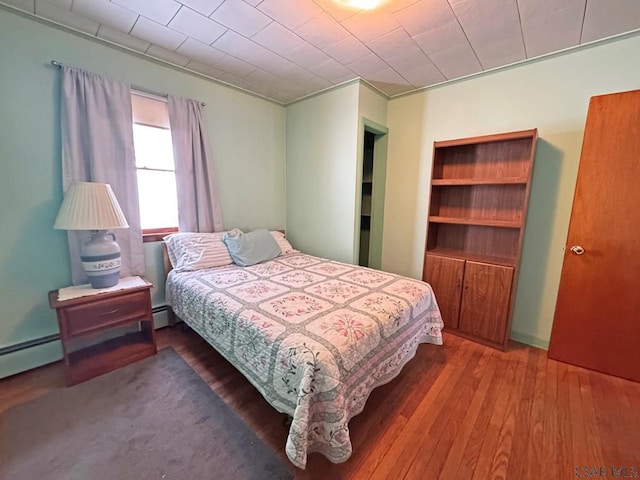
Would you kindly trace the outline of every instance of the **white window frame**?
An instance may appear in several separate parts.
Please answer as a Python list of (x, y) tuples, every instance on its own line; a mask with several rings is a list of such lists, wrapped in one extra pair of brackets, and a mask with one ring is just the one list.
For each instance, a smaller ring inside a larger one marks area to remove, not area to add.
[[(132, 90), (133, 124), (153, 128), (158, 128), (170, 131), (168, 112), (166, 109), (167, 99), (163, 97), (150, 94), (149, 93)], [(149, 242), (159, 241), (167, 234), (179, 231), (178, 225), (155, 228), (143, 229), (143, 242)], [(138, 167), (136, 164), (136, 179), (138, 170), (173, 172), (175, 177), (175, 170), (149, 167)], [(164, 105), (164, 110), (161, 106)]]

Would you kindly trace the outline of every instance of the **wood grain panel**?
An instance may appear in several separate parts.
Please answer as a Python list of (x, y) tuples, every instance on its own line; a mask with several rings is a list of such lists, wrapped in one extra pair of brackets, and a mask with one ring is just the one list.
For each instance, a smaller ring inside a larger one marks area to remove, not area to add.
[(427, 254), (431, 254), (446, 257), (469, 260), (485, 263), (489, 263), (508, 266), (515, 266), (515, 261), (513, 257), (500, 257), (492, 255), (481, 255), (473, 254), (445, 248), (435, 248), (433, 249), (427, 250)]
[[(469, 332), (461, 328), (458, 334), (502, 349), (506, 349), (521, 255), (537, 138), (537, 129), (524, 131), (434, 142), (433, 163), (427, 233), (426, 253), (513, 267), (506, 290), (498, 284), (480, 285), (474, 295), (488, 302), (497, 301), (495, 306), (483, 305), (480, 318), (472, 321)], [(470, 295), (468, 299), (470, 308), (477, 303)], [(489, 321), (488, 325), (480, 327), (483, 318)], [(469, 289), (471, 280), (465, 279), (465, 284)]]
[(103, 299), (81, 304), (74, 305), (64, 309), (62, 313), (67, 320), (63, 325), (66, 329), (69, 336), (81, 335), (96, 329), (102, 329), (106, 326), (129, 322), (133, 318), (141, 318), (149, 313), (149, 294), (145, 291), (136, 291), (120, 296), (116, 305), (111, 298)]
[(517, 259), (520, 231), (517, 229), (484, 227), (482, 226), (449, 224), (438, 224), (437, 236), (434, 246), (441, 248), (458, 251), (463, 257), (468, 254), (471, 255), (480, 255)]
[(492, 220), (454, 217), (447, 217), (431, 216), (427, 219), (432, 223), (445, 223), (465, 225), (506, 228), (519, 229), (523, 224), (519, 221)]
[[(589, 107), (571, 218), (549, 350), (551, 358), (631, 379), (640, 382), (640, 349), (637, 342), (640, 337), (640, 296), (636, 290), (640, 281), (640, 256), (637, 251), (637, 240), (640, 236), (640, 223), (638, 219), (640, 208), (640, 189), (637, 182), (640, 177), (640, 90), (629, 92), (593, 97)], [(574, 255), (569, 249), (574, 245), (581, 245), (586, 252), (582, 255)]]
[(479, 185), (444, 187), (434, 187), (432, 193), (432, 202), (430, 206), (430, 215), (449, 217), (458, 217), (472, 219), (482, 219), (512, 221), (522, 221), (526, 189), (526, 185), (517, 184), (513, 185)]
[(502, 177), (498, 178), (484, 178), (462, 179), (432, 179), (432, 186), (454, 186), (483, 185), (497, 185), (520, 184), (525, 184), (528, 182), (528, 178), (522, 177)]
[(458, 323), (460, 308), (465, 261), (460, 259), (450, 258), (427, 254), (425, 257), (425, 261), (423, 273), (423, 280), (430, 284), (432, 287), (446, 327), (454, 328), (458, 328)]
[(509, 267), (469, 261), (466, 262), (462, 300), (461, 305), (459, 326), (460, 330), (496, 343), (503, 343), (506, 334), (505, 329), (510, 303), (510, 294), (514, 268)]
[(437, 179), (456, 179), (529, 177), (531, 142), (531, 138), (524, 138), (506, 141), (498, 141), (441, 148), (440, 142), (436, 142), (437, 153), (434, 159), (434, 167), (433, 176)]

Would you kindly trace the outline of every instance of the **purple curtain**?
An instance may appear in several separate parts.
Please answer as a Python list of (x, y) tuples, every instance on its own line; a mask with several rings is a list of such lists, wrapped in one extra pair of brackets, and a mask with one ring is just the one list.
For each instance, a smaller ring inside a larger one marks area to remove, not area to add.
[(222, 219), (217, 193), (215, 189), (215, 178), (212, 158), (210, 153), (202, 117), (202, 106), (200, 102), (193, 100), (168, 96), (168, 108), (175, 163), (179, 218), (179, 230), (187, 232), (215, 232), (223, 230)]
[[(132, 124), (131, 94), (129, 86), (74, 67), (62, 66), (61, 119), (63, 188), (65, 192), (71, 183), (78, 181), (106, 183), (110, 184), (131, 228), (114, 231), (121, 249), (121, 276), (142, 275), (144, 271), (144, 256), (140, 220)], [(88, 283), (80, 259), (80, 247), (84, 235), (80, 232), (68, 231), (73, 284)]]

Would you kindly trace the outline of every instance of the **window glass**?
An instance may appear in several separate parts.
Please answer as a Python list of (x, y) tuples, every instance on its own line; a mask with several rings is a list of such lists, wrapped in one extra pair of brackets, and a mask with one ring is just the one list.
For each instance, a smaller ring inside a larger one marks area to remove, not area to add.
[(174, 172), (148, 170), (138, 169), (137, 173), (141, 219), (141, 225), (143, 230), (178, 227), (178, 213), (176, 189)]
[(160, 128), (137, 124), (134, 124), (133, 127), (136, 156), (136, 167), (175, 171), (171, 133), (169, 129)]
[(132, 100), (134, 122), (133, 126), (141, 225), (144, 234), (178, 227), (178, 215), (175, 170), (171, 132), (169, 128), (168, 112), (166, 102), (134, 94)]

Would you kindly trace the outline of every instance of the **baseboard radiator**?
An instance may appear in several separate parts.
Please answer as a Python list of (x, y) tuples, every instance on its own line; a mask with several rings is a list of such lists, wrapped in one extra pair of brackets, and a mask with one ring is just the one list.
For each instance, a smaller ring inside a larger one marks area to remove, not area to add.
[[(0, 348), (0, 356), (8, 355), (50, 343), (55, 342), (60, 340), (60, 334), (57, 333), (21, 342)], [(169, 307), (165, 305), (152, 308), (152, 312), (154, 315), (160, 313), (167, 312)], [(160, 326), (156, 325), (156, 328), (160, 328), (165, 325)]]

